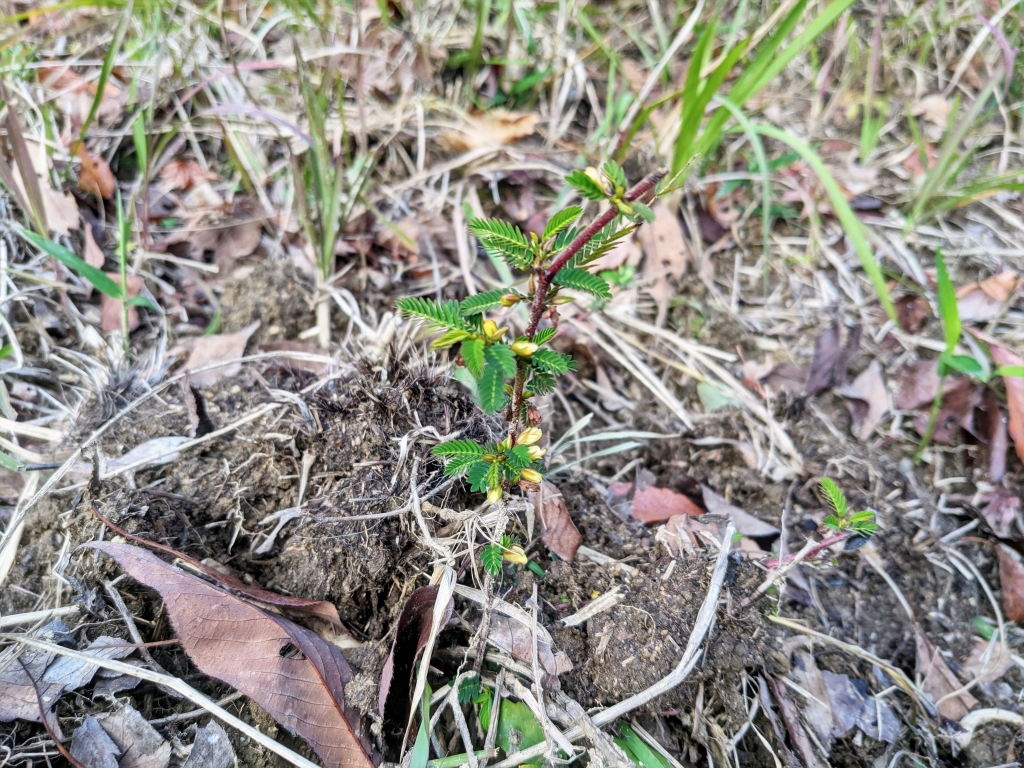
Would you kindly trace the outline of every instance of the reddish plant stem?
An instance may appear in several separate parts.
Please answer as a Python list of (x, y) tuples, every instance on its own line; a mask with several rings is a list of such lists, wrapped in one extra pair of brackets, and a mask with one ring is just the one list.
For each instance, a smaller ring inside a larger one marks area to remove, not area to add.
[[(561, 269), (567, 265), (572, 258), (620, 213), (614, 205), (600, 215), (572, 241), (547, 269), (537, 273), (537, 281), (529, 326), (526, 331), (526, 337), (532, 338), (547, 307), (547, 295), (554, 278)], [(525, 367), (517, 364), (517, 373), (513, 388), (510, 418), (510, 444), (514, 445), (518, 433), (525, 381)], [(652, 191), (665, 176), (665, 171), (659, 170), (648, 175), (625, 194), (623, 198), (626, 202), (635, 201)]]
[[(827, 549), (850, 538), (853, 534), (851, 531), (843, 531), (826, 538), (810, 549), (803, 558), (806, 561), (813, 560), (818, 554)], [(782, 558), (766, 562), (765, 567), (772, 569), (785, 565), (792, 561), (796, 558), (798, 553), (793, 553)]]

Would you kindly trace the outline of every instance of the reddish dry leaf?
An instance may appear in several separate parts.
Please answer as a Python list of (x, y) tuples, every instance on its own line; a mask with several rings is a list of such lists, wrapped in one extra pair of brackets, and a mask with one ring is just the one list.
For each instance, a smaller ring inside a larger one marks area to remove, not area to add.
[(999, 566), (1001, 594), (1000, 605), (1007, 619), (1016, 622), (1024, 621), (1024, 561), (1019, 553), (1003, 543), (997, 547)]
[(962, 321), (982, 322), (990, 320), (996, 317), (1006, 302), (1010, 300), (1016, 291), (1019, 283), (1018, 273), (1007, 269), (982, 281), (963, 286), (956, 291), (958, 310)]
[(910, 172), (915, 179), (923, 176), (935, 165), (938, 155), (934, 145), (930, 143), (925, 143), (925, 164), (922, 163), (920, 152), (915, 148), (902, 162), (903, 167)]
[(841, 388), (837, 393), (851, 400), (849, 404), (853, 419), (853, 434), (863, 442), (869, 439), (885, 414), (888, 410), (888, 398), (880, 363), (875, 359), (851, 384)]
[(97, 549), (113, 557), (129, 575), (160, 593), (182, 647), (201, 671), (247, 694), (290, 733), (305, 739), (326, 765), (373, 767), (358, 713), (345, 707), (344, 686), (354, 676), (340, 650), (314, 633), (278, 615), (271, 614), (174, 567), (141, 548), (112, 542), (90, 542), (83, 546)]
[[(426, 586), (417, 589), (407, 598), (400, 613), (392, 648), (381, 673), (378, 702), (378, 712), (386, 722), (402, 731), (409, 725), (413, 691), (413, 677), (416, 660), (428, 641), (433, 621), (433, 613), (438, 591), (436, 587)], [(450, 600), (441, 623), (442, 627), (446, 624), (454, 605)]]
[(985, 492), (978, 495), (973, 501), (978, 511), (993, 531), (999, 538), (1008, 539), (1012, 537), (1012, 530), (1017, 522), (1021, 507), (1021, 500), (1019, 496), (1006, 488), (997, 485)]
[(663, 522), (676, 515), (684, 514), (694, 516), (704, 515), (705, 511), (687, 496), (665, 488), (653, 487), (637, 489), (632, 500), (632, 515), (634, 519), (647, 523)]
[(250, 220), (226, 227), (218, 231), (217, 243), (214, 249), (214, 260), (223, 276), (228, 277), (233, 271), (237, 260), (250, 255), (255, 251), (260, 242), (262, 231), (262, 223), (257, 220)]
[(101, 157), (90, 154), (82, 142), (78, 142), (76, 154), (80, 160), (79, 186), (85, 191), (105, 199), (112, 199), (115, 189), (115, 179), (107, 161)]
[[(122, 316), (122, 301), (103, 294), (101, 298), (101, 327), (104, 332), (110, 332), (121, 328)], [(130, 273), (127, 277), (127, 297), (130, 299), (136, 297), (143, 286), (143, 279), (136, 275)], [(141, 322), (137, 308), (133, 306), (128, 306), (128, 330), (133, 331), (138, 328)], [(106, 273), (115, 283), (120, 284), (120, 275), (116, 273)]]
[(446, 132), (439, 137), (439, 144), (453, 151), (465, 151), (482, 147), (512, 144), (534, 133), (535, 127), (539, 118), (537, 114), (512, 112), (498, 109), (475, 115), (469, 115), (460, 127)]
[(845, 346), (840, 345), (840, 323), (836, 318), (831, 326), (821, 331), (816, 338), (814, 355), (806, 386), (806, 395), (816, 395), (845, 380), (847, 364), (859, 347), (862, 326), (854, 326), (849, 332)]
[[(894, 396), (894, 406), (900, 410), (914, 410), (931, 405), (938, 389), (938, 381), (937, 362), (933, 360), (918, 360), (907, 365), (900, 371), (897, 377), (896, 390)], [(952, 383), (951, 379), (945, 386), (944, 390), (948, 389)]]
[(241, 369), (241, 363), (234, 363), (205, 371), (195, 372), (200, 368), (212, 363), (237, 359), (243, 355), (249, 338), (261, 324), (259, 320), (234, 333), (204, 336), (195, 340), (188, 359), (184, 365), (185, 370), (192, 371), (191, 382), (197, 386), (211, 386), (221, 380), (236, 375)]
[(652, 207), (655, 217), (654, 221), (638, 230), (638, 237), (644, 253), (643, 275), (650, 284), (649, 291), (658, 308), (656, 323), (660, 328), (664, 324), (670, 300), (676, 295), (671, 281), (684, 276), (692, 259), (685, 240), (682, 226), (674, 211), (661, 203), (655, 203)]
[[(1024, 378), (1018, 377), (1004, 377), (1009, 415), (1009, 434), (1013, 440), (1018, 457), (1024, 460)], [(998, 344), (992, 344), (989, 349), (996, 364), (1000, 366), (1024, 366), (1024, 359), (1008, 349)]]
[(978, 704), (977, 699), (968, 692), (962, 690), (963, 686), (950, 669), (941, 654), (921, 633), (916, 635), (919, 673), (923, 675), (922, 689), (932, 697), (933, 702), (938, 702), (954, 692), (961, 691), (958, 695), (950, 696), (938, 704), (937, 708), (940, 715), (955, 722), (959, 720)]
[(992, 483), (999, 483), (1006, 472), (1008, 441), (1007, 420), (1003, 413), (998, 397), (991, 389), (986, 389), (982, 399), (981, 409), (985, 417), (984, 422), (985, 432), (982, 438), (986, 446), (988, 454), (988, 481)]
[(85, 244), (84, 253), (84, 260), (91, 266), (102, 269), (105, 261), (105, 254), (97, 243), (93, 235), (92, 227), (86, 222), (83, 231)]
[(906, 333), (917, 334), (922, 328), (930, 313), (927, 302), (921, 297), (913, 294), (906, 294), (895, 301), (895, 307), (900, 328)]
[(543, 481), (539, 492), (528, 494), (540, 519), (542, 541), (560, 558), (569, 562), (573, 561), (575, 554), (582, 542), (582, 537), (571, 518), (561, 493), (555, 485), (547, 481)]
[(166, 191), (180, 190), (185, 191), (204, 182), (214, 181), (218, 179), (218, 175), (205, 169), (194, 159), (174, 158), (168, 162), (160, 172), (160, 178), (167, 182)]

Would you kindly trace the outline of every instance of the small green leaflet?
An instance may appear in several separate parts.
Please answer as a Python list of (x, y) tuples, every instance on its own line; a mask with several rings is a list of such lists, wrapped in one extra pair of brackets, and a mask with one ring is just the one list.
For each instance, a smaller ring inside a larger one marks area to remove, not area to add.
[(566, 176), (566, 182), (572, 186), (584, 198), (596, 201), (606, 199), (605, 191), (592, 179), (587, 174), (582, 171), (576, 170)]
[(621, 240), (635, 231), (636, 226), (632, 224), (616, 230), (617, 222), (613, 221), (581, 249), (571, 261), (569, 266), (576, 267), (584, 266), (596, 260), (608, 252)]
[(952, 351), (958, 342), (961, 334), (961, 322), (959, 314), (955, 290), (949, 276), (941, 249), (936, 251), (937, 288), (939, 311), (944, 332), (946, 347), (947, 351)]
[(509, 345), (503, 344), (497, 344), (486, 348), (484, 352), (485, 360), (486, 365), (497, 365), (506, 377), (511, 377), (515, 375), (516, 371), (516, 356)]
[(552, 248), (553, 251), (557, 252), (562, 250), (570, 244), (574, 240), (578, 233), (576, 227), (571, 227), (568, 229), (564, 230), (558, 234), (555, 238)]
[(545, 394), (552, 391), (555, 387), (556, 381), (553, 374), (538, 369), (534, 367), (530, 383), (530, 391), (535, 394)]
[(484, 343), (482, 339), (474, 338), (463, 342), (460, 349), (465, 366), (476, 380), (482, 376), (484, 365)]
[(484, 348), (484, 364), (482, 373), (479, 379), (479, 391), (481, 406), (486, 412), (496, 412), (504, 406), (506, 398), (504, 387), (506, 378), (515, 375), (515, 356), (508, 345), (501, 344)]
[(16, 229), (21, 237), (81, 276), (102, 293), (112, 298), (119, 300), (123, 298), (123, 293), (120, 285), (99, 269), (90, 265), (66, 248), (58, 243), (42, 237), (18, 225)]
[(471, 335), (468, 331), (460, 330), (450, 330), (439, 338), (432, 342), (431, 347), (437, 349), (441, 349), (450, 347), (469, 338)]
[(408, 297), (397, 300), (396, 304), (405, 314), (423, 318), (429, 321), (433, 326), (450, 330), (473, 331), (472, 327), (460, 316), (460, 308), (457, 301), (449, 301), (441, 303), (416, 297)]
[(483, 547), (481, 551), (480, 557), (483, 568), (493, 577), (499, 576), (502, 566), (502, 547), (497, 544), (488, 544)]
[(555, 328), (552, 327), (539, 330), (534, 336), (532, 342), (541, 345), (553, 338), (556, 332)]
[(500, 289), (496, 289), (491, 291), (470, 296), (463, 300), (460, 306), (461, 311), (463, 315), (470, 316), (480, 314), (501, 306), (501, 299), (506, 291)]
[(601, 277), (583, 269), (569, 267), (565, 267), (558, 272), (553, 279), (555, 283), (564, 287), (585, 292), (598, 297), (606, 299), (611, 299), (611, 292), (609, 284)]
[(487, 486), (488, 490), (500, 487), (501, 483), (501, 467), (496, 463), (489, 465), (489, 468), (487, 478)]
[(510, 261), (515, 267), (526, 267), (531, 263), (533, 255), (532, 245), (526, 235), (514, 225), (495, 219), (475, 219), (469, 222), (469, 229), (477, 238), (487, 253), (493, 257), (503, 257)]
[(541, 238), (542, 242), (546, 242), (571, 226), (582, 214), (582, 208), (578, 206), (571, 206), (554, 214), (546, 225)]
[(627, 181), (623, 170), (616, 164), (610, 160), (604, 163), (602, 170), (605, 176), (617, 186), (624, 189), (627, 185)]
[(836, 515), (829, 515), (825, 517), (824, 516), (822, 524), (825, 528), (837, 532), (841, 530), (841, 521)]
[(0, 466), (8, 470), (15, 472), (20, 471), (20, 464), (13, 458), (0, 450)]
[(431, 451), (432, 455), (442, 457), (471, 455), (476, 456), (481, 456), (484, 452), (483, 446), (471, 440), (453, 440), (436, 445)]
[(847, 511), (847, 503), (844, 494), (835, 482), (826, 476), (820, 479), (820, 488), (826, 496), (830, 506), (840, 518), (845, 518)]
[(946, 351), (940, 354), (938, 361), (938, 371), (940, 376), (946, 375), (950, 371), (958, 371), (972, 376), (979, 377), (985, 372), (982, 366), (974, 357), (967, 355), (954, 355)]
[(469, 468), (467, 475), (467, 481), (469, 482), (471, 491), (478, 492), (486, 492), (487, 488), (487, 476), (492, 465), (486, 462), (479, 461), (472, 464)]
[(461, 704), (467, 704), (474, 700), (479, 695), (481, 688), (479, 677), (466, 677), (460, 682), (458, 692), (458, 699)]
[(529, 446), (513, 446), (507, 453), (507, 463), (510, 468), (517, 472), (527, 467), (531, 466), (532, 462), (529, 455)]
[(655, 220), (655, 215), (651, 208), (644, 204), (637, 202), (629, 203), (637, 214), (638, 213), (646, 222), (651, 223)]
[(1012, 378), (1019, 378), (1024, 377), (1024, 366), (1016, 365), (1009, 365), (1007, 366), (1000, 366), (995, 369), (993, 375)]
[(531, 366), (540, 371), (557, 375), (561, 375), (571, 370), (575, 367), (575, 361), (570, 357), (549, 349), (538, 349), (529, 359)]

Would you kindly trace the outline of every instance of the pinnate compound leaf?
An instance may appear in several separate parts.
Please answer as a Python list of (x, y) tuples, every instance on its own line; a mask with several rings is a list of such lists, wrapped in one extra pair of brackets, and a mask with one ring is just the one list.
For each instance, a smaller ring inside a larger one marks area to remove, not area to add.
[(483, 446), (471, 440), (452, 440), (435, 446), (432, 450), (433, 456), (446, 457), (469, 456), (482, 456), (484, 452)]
[(535, 366), (530, 380), (529, 389), (536, 394), (545, 394), (553, 391), (556, 384), (556, 380), (553, 374), (547, 371), (538, 370)]
[(569, 267), (582, 267), (595, 261), (609, 252), (623, 239), (631, 234), (636, 230), (636, 225), (631, 225), (618, 229), (615, 220), (596, 235), (593, 239), (583, 246), (570, 263)]
[(465, 366), (473, 376), (474, 378), (479, 380), (482, 376), (484, 364), (484, 343), (482, 339), (475, 338), (464, 341), (461, 346), (461, 352)]
[(484, 569), (492, 576), (496, 576), (500, 574), (502, 566), (502, 546), (495, 544), (489, 544), (482, 547), (480, 558)]
[(538, 349), (529, 360), (531, 365), (537, 370), (557, 375), (561, 375), (566, 373), (575, 367), (575, 361), (570, 357), (549, 349)]
[(582, 208), (578, 206), (570, 206), (554, 214), (546, 225), (541, 238), (542, 242), (546, 242), (571, 226), (582, 214)]
[(470, 316), (480, 314), (491, 310), (501, 306), (501, 299), (505, 292), (503, 289), (497, 289), (470, 296), (463, 300), (460, 305), (463, 316)]
[[(344, 686), (354, 675), (339, 649), (316, 634), (279, 615), (269, 613), (164, 562), (150, 552), (134, 546), (112, 542), (89, 542), (83, 546), (100, 550), (114, 558), (129, 575), (160, 593), (182, 647), (201, 671), (233, 687), (250, 697), (291, 733), (305, 739), (325, 764), (373, 768), (368, 742), (362, 742), (363, 735), (359, 714), (345, 705)], [(290, 647), (298, 649), (299, 655), (281, 654)]]
[(397, 300), (396, 304), (402, 312), (409, 316), (419, 317), (428, 320), (433, 327), (451, 330), (473, 331), (472, 327), (460, 316), (460, 305), (456, 301), (438, 302), (417, 297), (408, 297)]
[(847, 515), (847, 502), (842, 491), (834, 481), (827, 477), (823, 477), (820, 481), (820, 488), (827, 498), (829, 505), (841, 519)]
[(567, 267), (560, 270), (553, 279), (555, 283), (564, 287), (584, 292), (605, 299), (611, 299), (611, 292), (609, 284), (601, 277), (583, 269)]
[(479, 461), (472, 464), (469, 469), (467, 476), (467, 481), (469, 482), (471, 491), (478, 492), (486, 492), (487, 488), (487, 477), (491, 466), (488, 462)]
[(598, 201), (606, 198), (605, 191), (592, 179), (583, 171), (575, 170), (566, 177), (566, 182), (572, 186), (581, 196), (587, 199)]
[(516, 371), (516, 356), (509, 345), (502, 344), (498, 344), (486, 348), (484, 354), (487, 365), (496, 365), (506, 377), (511, 377), (515, 375)]
[(532, 461), (529, 455), (529, 446), (518, 445), (520, 446), (514, 446), (508, 451), (507, 458), (508, 466), (517, 472), (531, 465)]
[(553, 326), (549, 328), (542, 329), (535, 334), (532, 340), (535, 344), (541, 345), (547, 342), (554, 337), (556, 330)]
[(450, 347), (469, 338), (471, 335), (468, 331), (460, 330), (450, 330), (439, 338), (432, 342), (431, 347), (435, 349), (442, 349)]
[(617, 186), (625, 188), (627, 184), (625, 173), (617, 164), (610, 160), (604, 163), (602, 170), (605, 176)]
[(481, 219), (475, 218), (470, 221), (468, 226), (470, 230), (477, 238), (487, 253), (493, 257), (502, 257), (508, 259), (514, 266), (525, 267), (531, 262), (533, 256), (531, 243), (525, 234), (514, 225), (497, 219)]

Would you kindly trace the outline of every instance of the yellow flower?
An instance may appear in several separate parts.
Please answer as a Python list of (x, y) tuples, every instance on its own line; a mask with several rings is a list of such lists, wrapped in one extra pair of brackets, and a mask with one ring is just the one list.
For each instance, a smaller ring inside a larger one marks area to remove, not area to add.
[(539, 348), (538, 344), (524, 340), (520, 340), (513, 343), (511, 346), (512, 351), (516, 354), (523, 357), (531, 357)]
[(524, 565), (528, 562), (524, 549), (518, 545), (514, 545), (508, 548), (505, 548), (502, 554), (504, 559), (507, 561), (515, 564)]
[(489, 504), (496, 504), (502, 499), (503, 491), (500, 485), (492, 488), (488, 491), (487, 500)]
[(528, 482), (539, 483), (543, 480), (541, 473), (533, 469), (527, 468), (522, 470), (521, 477)]
[(519, 434), (516, 443), (518, 445), (532, 446), (537, 443), (542, 437), (542, 431), (536, 427), (529, 427)]
[(514, 305), (520, 301), (522, 297), (515, 293), (510, 292), (505, 294), (501, 297), (501, 302), (502, 306), (506, 307), (510, 307)]
[(531, 461), (535, 461), (543, 457), (546, 453), (546, 449), (541, 448), (538, 446), (534, 445), (529, 447), (528, 454)]

